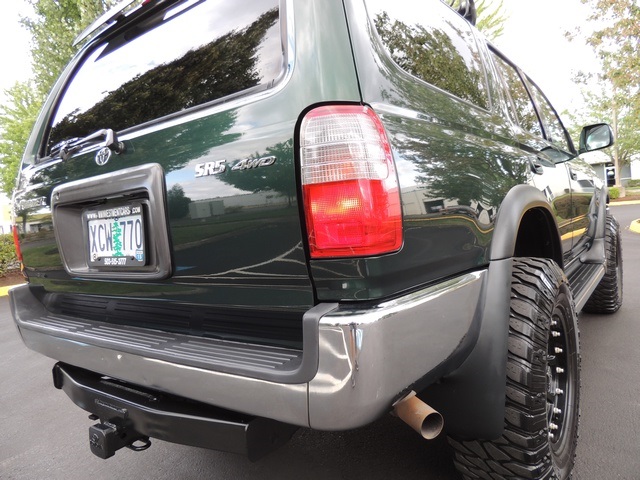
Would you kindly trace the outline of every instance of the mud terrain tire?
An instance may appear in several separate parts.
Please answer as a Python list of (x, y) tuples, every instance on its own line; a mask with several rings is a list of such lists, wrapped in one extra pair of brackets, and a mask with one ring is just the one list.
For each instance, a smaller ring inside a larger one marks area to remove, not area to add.
[(494, 441), (449, 439), (455, 451), (455, 464), (465, 479), (565, 479), (569, 477), (574, 461), (578, 434), (580, 385), (579, 337), (573, 299), (565, 275), (552, 260), (523, 258), (514, 260), (512, 275), (506, 386), (505, 425), (503, 436)]
[(606, 253), (605, 251), (606, 259), (605, 263), (606, 271), (604, 276), (585, 305), (583, 311), (591, 313), (607, 314), (616, 312), (622, 306), (623, 290), (623, 274), (622, 251), (619, 225), (616, 219), (612, 215), (607, 215), (605, 229)]

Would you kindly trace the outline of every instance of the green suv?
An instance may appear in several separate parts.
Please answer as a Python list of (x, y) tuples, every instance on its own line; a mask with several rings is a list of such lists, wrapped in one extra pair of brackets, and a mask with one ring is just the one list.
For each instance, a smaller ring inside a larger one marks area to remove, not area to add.
[(612, 145), (611, 130), (605, 123), (584, 127), (577, 150), (555, 111), (533, 81), (480, 35), (468, 20), (439, 0), (389, 2), (380, 0), (160, 0), (126, 3), (101, 18), (78, 39), (86, 43), (52, 90), (27, 145), (14, 198), (16, 233), (28, 284), (11, 291), (12, 313), (26, 346), (56, 360), (53, 384), (99, 421), (89, 430), (90, 450), (105, 459), (122, 447), (147, 448), (152, 438), (260, 457), (286, 441), (296, 429), (341, 430), (359, 428), (393, 411), (428, 439), (445, 430), (455, 451), (456, 464), (464, 478), (568, 478), (574, 462), (579, 412), (580, 361), (576, 311), (615, 312), (622, 302), (622, 265), (618, 225), (607, 209), (607, 190), (577, 154)]

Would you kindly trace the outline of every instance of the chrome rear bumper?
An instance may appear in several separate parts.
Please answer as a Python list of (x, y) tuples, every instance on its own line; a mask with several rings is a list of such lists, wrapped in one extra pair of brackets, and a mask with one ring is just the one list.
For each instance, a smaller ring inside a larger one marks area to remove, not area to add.
[(464, 275), (394, 300), (366, 307), (332, 304), (321, 304), (308, 311), (303, 320), (304, 351), (300, 351), (215, 341), (50, 314), (28, 284), (10, 291), (12, 313), (25, 344), (31, 349), (62, 362), (148, 388), (154, 389), (234, 411), (323, 430), (344, 430), (368, 424), (387, 412), (401, 393), (456, 353), (471, 334), (474, 319), (479, 318), (479, 301), (486, 271)]

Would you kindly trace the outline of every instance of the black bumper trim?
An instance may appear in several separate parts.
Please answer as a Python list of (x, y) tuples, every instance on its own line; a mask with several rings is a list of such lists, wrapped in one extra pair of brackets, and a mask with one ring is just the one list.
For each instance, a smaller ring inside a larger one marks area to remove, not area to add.
[[(48, 310), (52, 295), (45, 292), (43, 288), (28, 284), (15, 288), (10, 293), (11, 309), (19, 329), (27, 329), (50, 336), (61, 338), (74, 342), (144, 357), (213, 371), (285, 384), (301, 384), (309, 381), (317, 374), (318, 360), (318, 326), (321, 316), (337, 308), (336, 304), (321, 304), (306, 312), (303, 317), (303, 350), (221, 340), (122, 325), (112, 324), (74, 316), (53, 313)], [(55, 360), (65, 360), (56, 356)]]
[(132, 385), (69, 365), (58, 363), (53, 367), (54, 387), (63, 390), (77, 406), (97, 416), (101, 420), (125, 429), (133, 430), (145, 436), (175, 443), (247, 455), (250, 460), (255, 461), (287, 442), (298, 427), (268, 419), (241, 414), (171, 395)]

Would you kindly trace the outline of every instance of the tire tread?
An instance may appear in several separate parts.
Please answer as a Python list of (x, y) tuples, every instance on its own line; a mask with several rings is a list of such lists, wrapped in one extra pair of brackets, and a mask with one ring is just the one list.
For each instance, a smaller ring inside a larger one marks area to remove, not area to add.
[[(502, 437), (493, 441), (476, 440), (466, 441), (450, 439), (450, 443), (455, 453), (458, 469), (464, 479), (509, 479), (514, 478), (537, 479), (549, 479), (558, 478), (554, 467), (548, 438), (546, 389), (547, 381), (547, 358), (546, 351), (552, 313), (555, 299), (561, 284), (566, 283), (566, 278), (560, 268), (551, 260), (526, 258), (514, 260), (512, 278), (508, 349), (505, 415), (505, 429)], [(575, 320), (573, 301), (569, 296), (574, 324)], [(571, 454), (570, 465), (574, 463), (575, 447)]]

